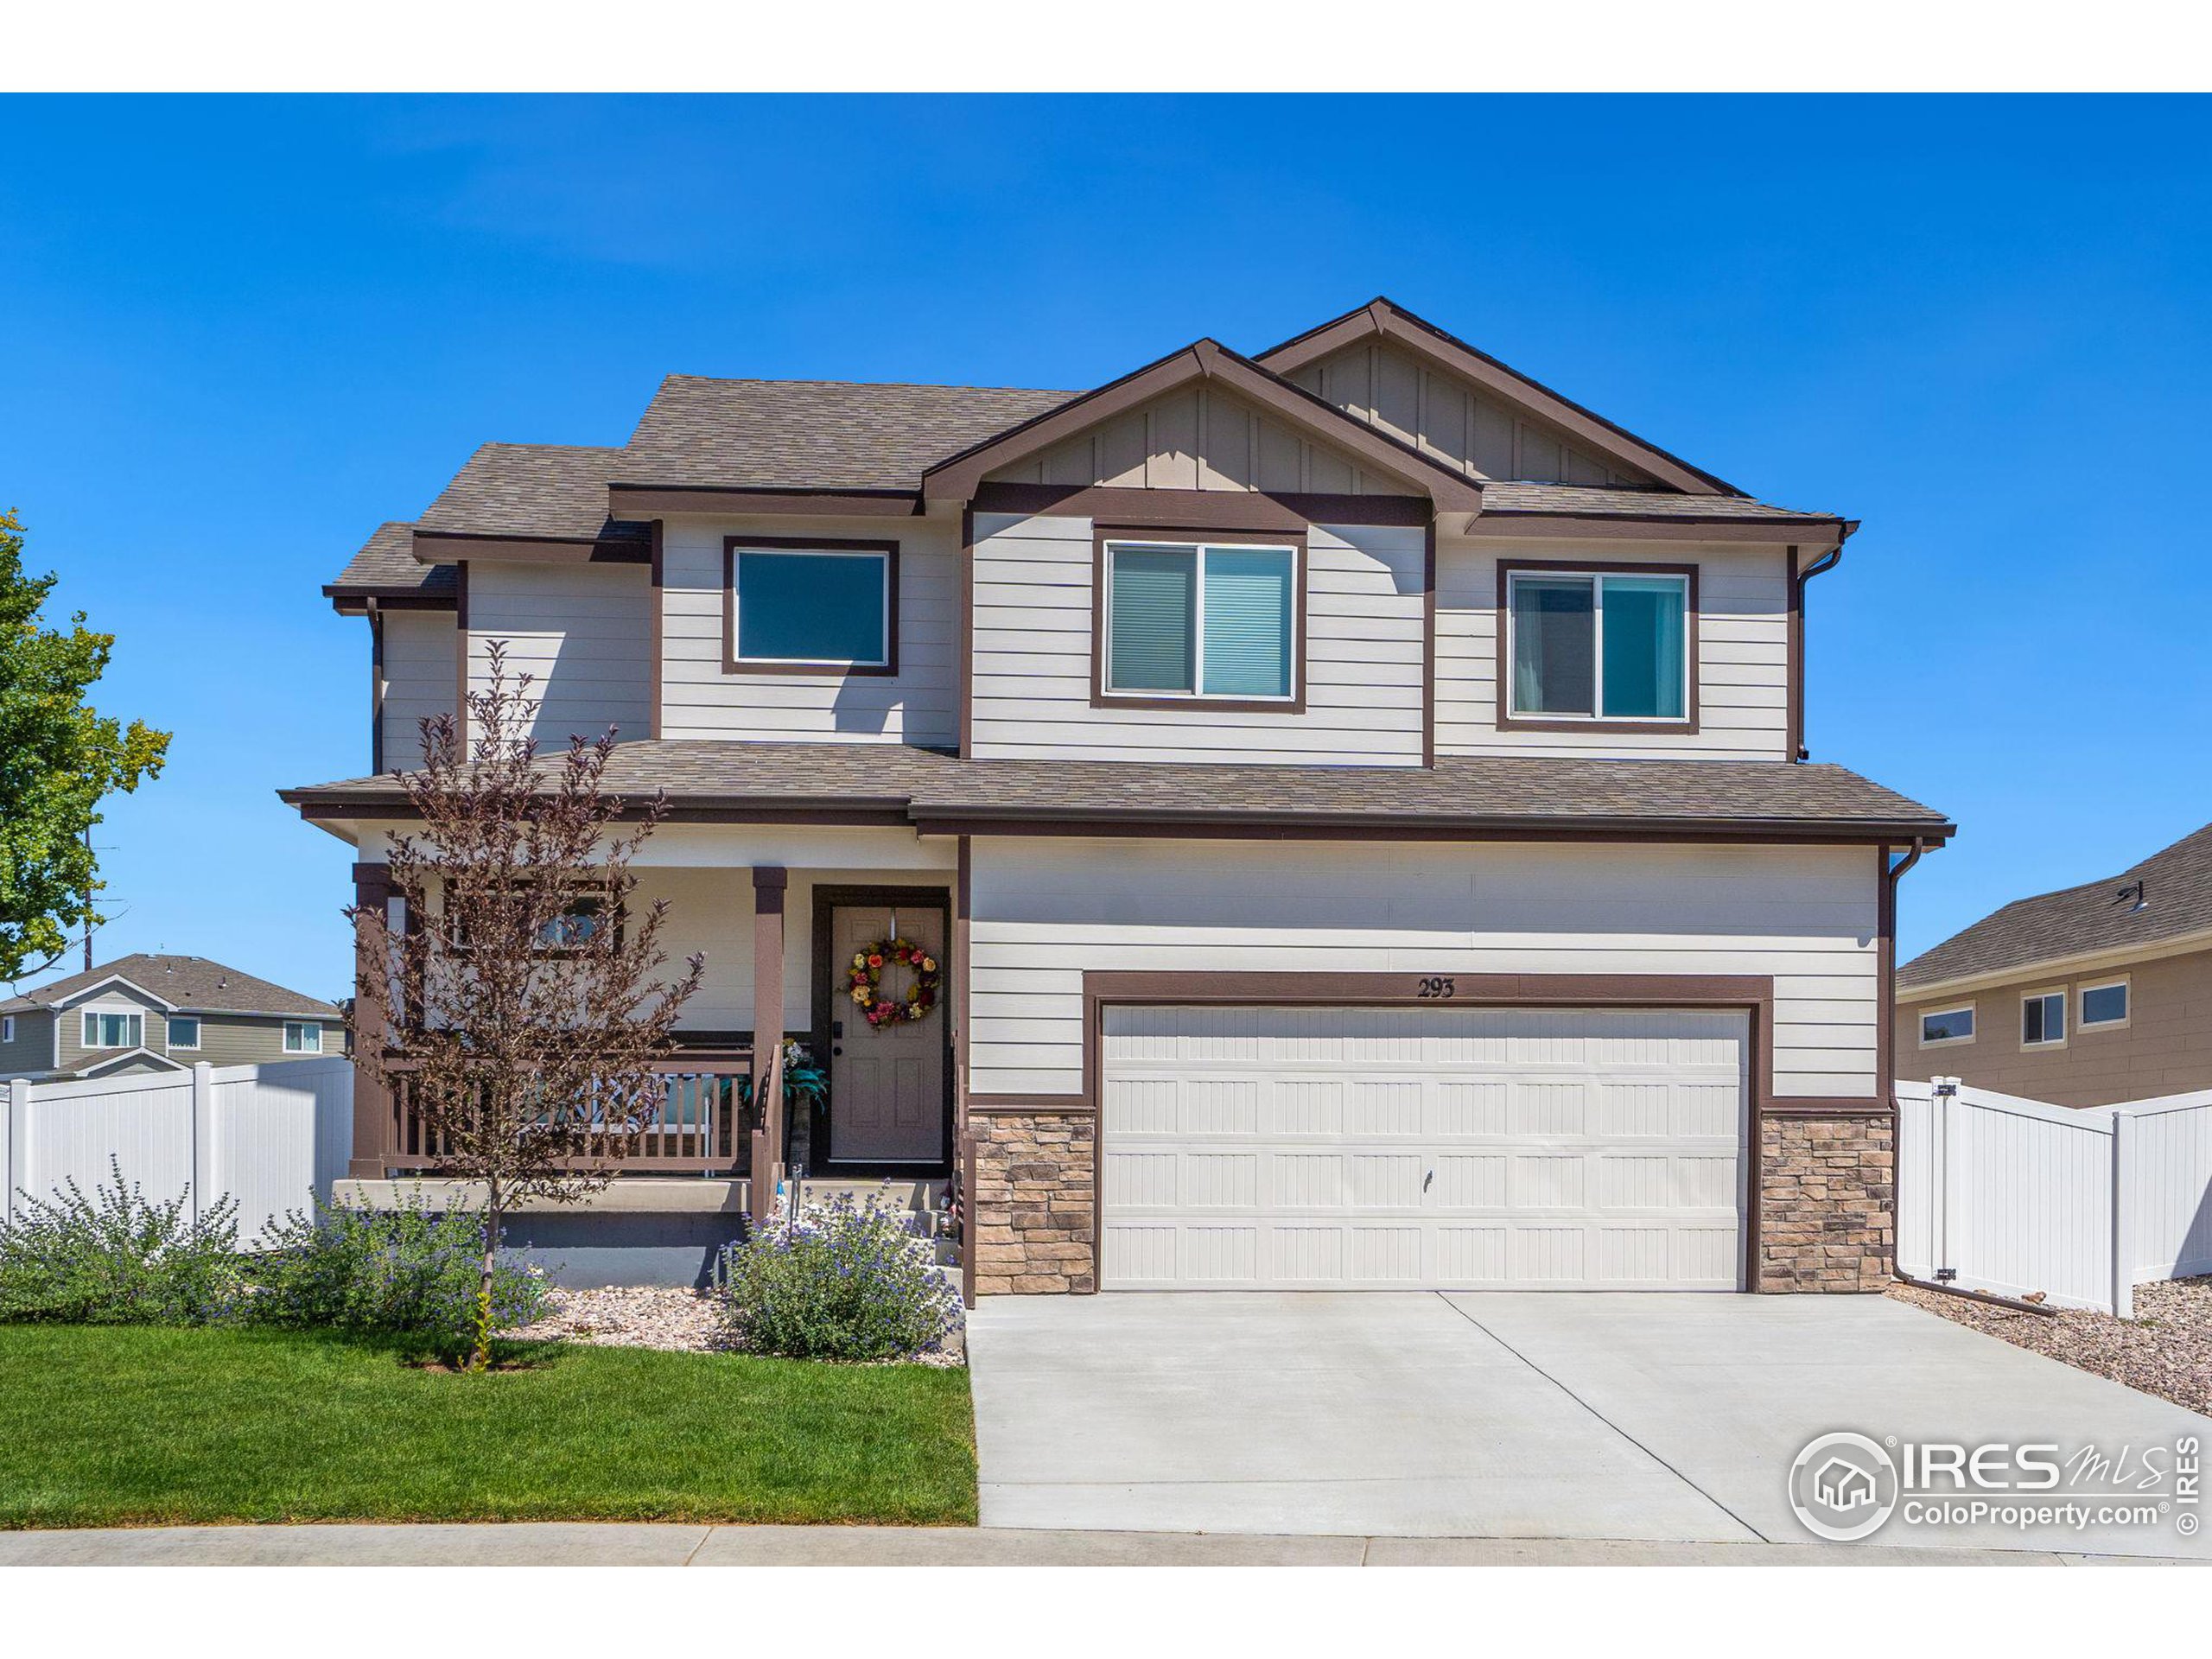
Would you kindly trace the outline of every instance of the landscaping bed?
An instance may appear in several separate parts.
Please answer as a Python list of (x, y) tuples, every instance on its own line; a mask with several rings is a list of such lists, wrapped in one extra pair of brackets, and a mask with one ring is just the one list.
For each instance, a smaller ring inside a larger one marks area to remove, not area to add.
[(977, 1516), (973, 1428), (965, 1370), (916, 1364), (838, 1365), (747, 1356), (554, 1343), (502, 1344), (503, 1356), (526, 1363), (475, 1377), (425, 1367), (408, 1343), (313, 1331), (25, 1324), (0, 1327), (0, 1527), (74, 1527), (222, 1522), (587, 1520), (973, 1524)]
[(1963, 1325), (2201, 1413), (2212, 1413), (2212, 1276), (2139, 1285), (2134, 1292), (2135, 1319), (2125, 1321), (2099, 1312), (2062, 1310), (2053, 1316), (2022, 1313), (1905, 1285), (1893, 1286), (1887, 1294)]

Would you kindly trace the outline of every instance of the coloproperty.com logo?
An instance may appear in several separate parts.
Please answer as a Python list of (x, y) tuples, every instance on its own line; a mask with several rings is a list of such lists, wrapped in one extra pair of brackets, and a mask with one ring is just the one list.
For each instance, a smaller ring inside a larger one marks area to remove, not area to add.
[(2055, 1527), (2077, 1532), (2103, 1528), (2144, 1529), (2170, 1524), (2181, 1537), (2195, 1536), (2201, 1526), (2202, 1455), (2197, 1437), (2112, 1452), (2088, 1445), (2069, 1452), (2056, 1444), (1912, 1442), (1840, 1430), (1816, 1437), (1799, 1452), (1789, 1473), (1788, 1490), (1793, 1510), (1809, 1532), (1826, 1541), (1851, 1543), (1872, 1537), (1894, 1519), (1910, 1528), (1978, 1526), (2022, 1530)]

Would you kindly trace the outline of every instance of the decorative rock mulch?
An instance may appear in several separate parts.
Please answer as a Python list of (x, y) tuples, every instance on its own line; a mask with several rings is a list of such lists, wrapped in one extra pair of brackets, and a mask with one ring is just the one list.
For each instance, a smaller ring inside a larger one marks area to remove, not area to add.
[[(562, 1340), (600, 1345), (636, 1346), (668, 1351), (736, 1351), (713, 1301), (704, 1294), (690, 1288), (639, 1287), (582, 1290), (556, 1289), (550, 1293), (554, 1310), (546, 1319), (500, 1333), (505, 1337), (527, 1340)], [(913, 1363), (956, 1367), (964, 1363), (960, 1333), (956, 1331), (944, 1352), (918, 1356)]]
[(1905, 1285), (1892, 1286), (1886, 1294), (1988, 1334), (2199, 1412), (2212, 1413), (2212, 1276), (2138, 1286), (2134, 1294), (2135, 1319), (2124, 1321), (2097, 1312), (2062, 1310), (2054, 1317), (2018, 1313)]

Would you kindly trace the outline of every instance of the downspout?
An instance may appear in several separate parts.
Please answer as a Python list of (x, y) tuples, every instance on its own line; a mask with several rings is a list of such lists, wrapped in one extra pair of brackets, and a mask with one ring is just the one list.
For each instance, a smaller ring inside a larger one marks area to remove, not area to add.
[(1858, 521), (1843, 521), (1837, 545), (1795, 574), (1794, 609), (1797, 622), (1797, 637), (1790, 666), (1790, 696), (1797, 715), (1793, 760), (1801, 762), (1809, 759), (1809, 750), (1804, 741), (1804, 725), (1806, 667), (1805, 588), (1810, 580), (1835, 568), (1843, 555), (1843, 544), (1858, 528)]
[(1887, 1101), (1891, 1114), (1892, 1163), (1891, 1185), (1892, 1212), (1892, 1274), (1901, 1280), (1907, 1278), (1897, 1267), (1895, 1255), (1897, 1139), (1904, 1112), (1895, 1090), (1896, 991), (1895, 944), (1897, 886), (1903, 876), (1919, 861), (1926, 849), (1925, 839), (1915, 836), (1910, 852), (1891, 866), (1886, 845), (1882, 850), (1885, 885), (1881, 899), (1880, 982), (1878, 998), (1878, 1060), (1885, 1075), (1881, 1081), (1881, 1096)]

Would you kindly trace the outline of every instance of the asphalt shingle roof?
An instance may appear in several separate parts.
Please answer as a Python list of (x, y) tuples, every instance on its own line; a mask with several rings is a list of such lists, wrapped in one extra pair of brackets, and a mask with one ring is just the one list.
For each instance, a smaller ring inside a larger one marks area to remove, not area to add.
[[(1839, 766), (1764, 762), (1443, 756), (1433, 768), (969, 760), (898, 744), (644, 741), (617, 746), (605, 779), (610, 791), (637, 795), (664, 791), (672, 808), (724, 811), (824, 807), (878, 811), (918, 822), (1020, 818), (1174, 823), (1332, 823), (1564, 828), (1667, 826), (1792, 834), (1827, 827), (1865, 835), (1888, 831), (1941, 840), (1951, 829), (1940, 814)], [(285, 791), (283, 798), (297, 805), (374, 813), (404, 799), (395, 779), (373, 777)]]
[(740, 488), (918, 491), (925, 468), (1081, 395), (1067, 391), (946, 385), (711, 378), (673, 374), (664, 380), (620, 457), (618, 480), (626, 483)]
[[(2178, 937), (2212, 930), (2212, 825), (2208, 825), (2126, 870), (2104, 880), (2015, 900), (1906, 963), (1897, 973), (1900, 989), (1912, 988), (2078, 956), (2154, 945)], [(2143, 882), (2145, 906), (2139, 911), (2121, 889)]]
[(625, 451), (615, 448), (488, 443), (481, 446), (415, 524), (417, 531), (567, 539), (595, 539), (645, 545), (649, 537), (648, 526), (608, 519), (607, 488)]
[(429, 565), (416, 559), (413, 551), (413, 524), (394, 520), (382, 524), (325, 591), (332, 596), (412, 594), (426, 598), (453, 596), (458, 590), (457, 567), (449, 564)]
[(1807, 520), (1834, 524), (1837, 515), (1807, 512), (1772, 505), (1748, 497), (1700, 494), (1637, 488), (1592, 486), (1509, 480), (1486, 482), (1483, 493), (1484, 515), (1522, 513), (1583, 516), (1620, 516), (1711, 520)]
[(134, 954), (48, 983), (0, 1004), (0, 1012), (17, 1013), (54, 1007), (77, 992), (118, 976), (183, 1012), (296, 1014), (336, 1018), (340, 1011), (331, 1003), (290, 990), (205, 958), (189, 956)]

